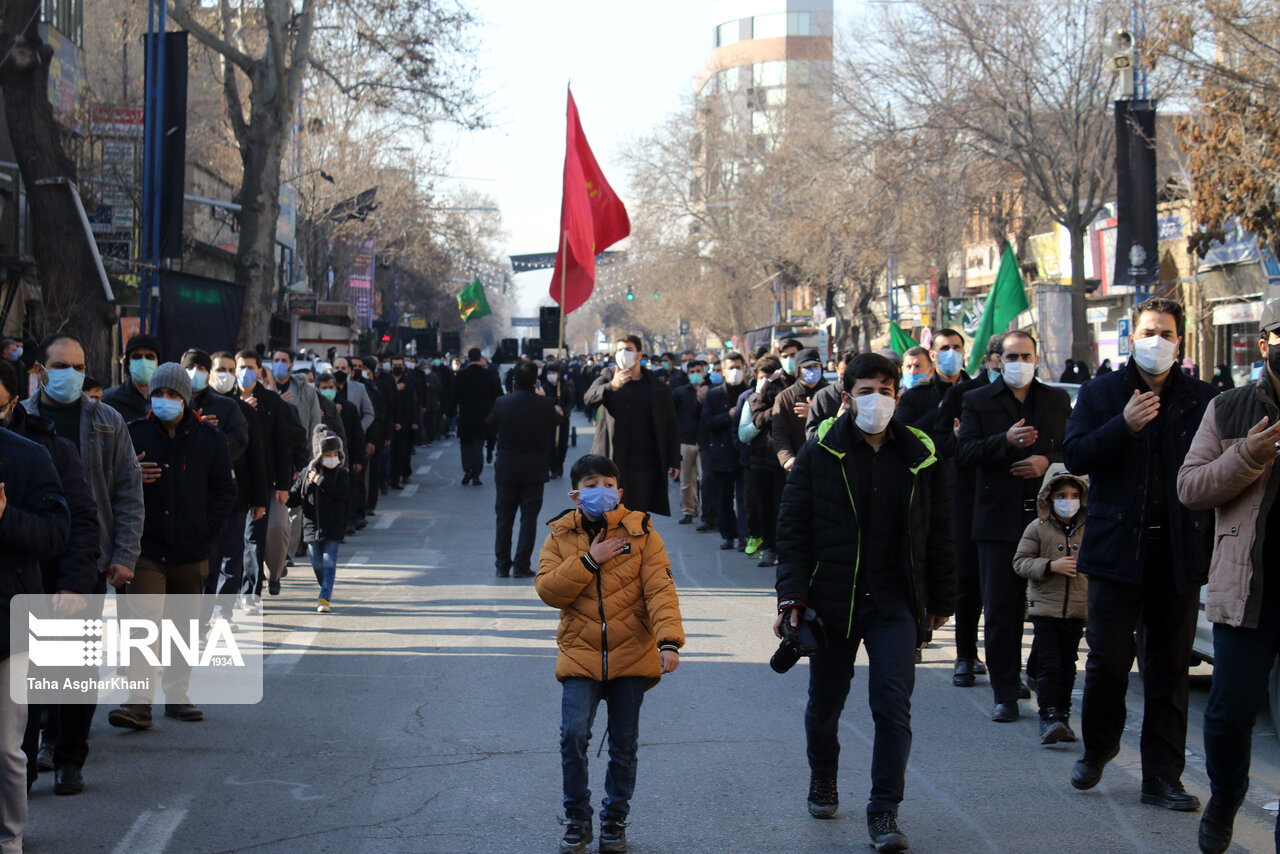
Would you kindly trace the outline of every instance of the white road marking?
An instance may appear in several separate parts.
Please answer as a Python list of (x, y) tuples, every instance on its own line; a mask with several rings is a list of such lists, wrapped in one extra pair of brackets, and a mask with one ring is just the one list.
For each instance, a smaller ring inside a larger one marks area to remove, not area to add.
[(442, 456), (443, 452), (442, 450), (436, 450), (429, 453), (428, 457), (433, 460), (437, 460)]
[(301, 659), (303, 655), (314, 642), (318, 634), (318, 629), (307, 630), (299, 629), (288, 633), (281, 639), (280, 646), (266, 657), (264, 664), (264, 672), (269, 671), (274, 674), (286, 673), (294, 667)]
[(424, 475), (430, 472), (432, 466), (428, 465), (424, 465), (416, 469), (416, 475)]
[(364, 553), (357, 553), (342, 561), (342, 565), (360, 565), (368, 563), (370, 556)]
[(378, 520), (373, 526), (375, 529), (384, 530), (389, 528), (400, 514), (396, 511), (383, 511), (378, 514), (379, 516)]
[(123, 838), (114, 849), (115, 854), (163, 854), (177, 829), (186, 816), (192, 795), (180, 795), (172, 806), (145, 810), (139, 814)]
[(418, 492), (419, 484), (408, 484), (399, 493), (400, 497), (410, 497)]

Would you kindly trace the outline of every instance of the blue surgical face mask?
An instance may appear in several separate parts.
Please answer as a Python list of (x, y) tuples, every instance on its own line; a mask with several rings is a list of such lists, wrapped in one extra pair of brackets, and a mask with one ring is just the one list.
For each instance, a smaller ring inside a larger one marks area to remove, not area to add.
[(914, 388), (924, 377), (924, 374), (904, 374), (901, 375), (901, 386), (903, 390)]
[(640, 361), (640, 368), (648, 368), (650, 364), (648, 358), (642, 358)]
[(1001, 372), (997, 370), (992, 369), (988, 369), (987, 374), (989, 383), (993, 383), (1001, 377)]
[(804, 384), (811, 386), (816, 385), (822, 378), (823, 373), (821, 367), (815, 366), (803, 369), (801, 373), (801, 379)]
[(81, 396), (85, 375), (73, 368), (47, 369), (48, 378), (44, 388), (45, 393), (58, 404), (68, 405), (78, 400)]
[(197, 368), (192, 368), (187, 371), (191, 381), (192, 389), (192, 393), (195, 394), (204, 391), (208, 384), (209, 373)]
[(14, 350), (11, 357), (13, 361), (17, 362), (21, 359), (24, 351), (22, 345), (18, 345)]
[(236, 375), (237, 382), (240, 388), (247, 391), (253, 388), (257, 384), (258, 373), (256, 369), (246, 367), (237, 370)]
[(432, 362), (433, 367), (440, 367), (443, 363), (441, 359), (433, 359)]
[(272, 372), (273, 376), (277, 382), (283, 382), (289, 377), (290, 369), (290, 364), (283, 362), (272, 362)]
[(961, 351), (956, 349), (950, 349), (939, 353), (938, 352), (937, 361), (938, 368), (943, 375), (949, 377), (957, 376), (961, 372), (963, 359)]
[(319, 392), (321, 396), (330, 401), (334, 401), (336, 398), (336, 389), (320, 389)]
[(781, 365), (784, 372), (793, 375), (796, 373), (797, 366), (796, 361), (796, 357), (792, 356), (786, 356), (781, 359)]
[(158, 365), (157, 360), (153, 359), (144, 358), (142, 359), (131, 359), (129, 362), (129, 369), (131, 378), (135, 383), (142, 384), (149, 384), (153, 376)]
[(166, 422), (171, 422), (178, 418), (183, 414), (184, 404), (181, 400), (177, 401), (161, 397), (152, 397), (150, 400), (151, 406), (151, 410), (159, 420)]
[(698, 386), (703, 382), (704, 374), (700, 371), (693, 371), (688, 374), (689, 381), (691, 385)]
[(1055, 513), (1061, 519), (1068, 520), (1074, 517), (1079, 511), (1081, 503), (1080, 499), (1053, 499), (1053, 505)]
[(724, 378), (722, 373), (718, 371), (714, 371), (710, 374), (711, 380), (711, 384), (714, 386), (718, 386), (724, 382)]
[(608, 512), (617, 507), (619, 499), (619, 493), (617, 489), (606, 487), (587, 487), (579, 491), (579, 500), (581, 508), (588, 517), (595, 519), (600, 519)]

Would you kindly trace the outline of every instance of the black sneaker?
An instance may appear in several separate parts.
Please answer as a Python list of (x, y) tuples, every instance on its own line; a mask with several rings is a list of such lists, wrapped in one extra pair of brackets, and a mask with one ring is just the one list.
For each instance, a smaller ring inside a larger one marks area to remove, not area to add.
[(1047, 746), (1064, 741), (1067, 730), (1067, 726), (1059, 717), (1055, 709), (1049, 709), (1040, 715), (1039, 729), (1040, 737), (1040, 743)]
[(587, 846), (593, 839), (591, 819), (578, 819), (570, 818), (564, 820), (566, 829), (559, 848), (560, 854), (583, 854), (586, 850)]
[(757, 564), (760, 567), (769, 567), (776, 566), (777, 562), (776, 554), (773, 550), (765, 549), (760, 552), (761, 557)]
[(908, 850), (908, 840), (898, 827), (895, 814), (890, 812), (868, 813), (868, 827), (872, 845), (877, 852), (899, 852)]
[(619, 854), (629, 851), (625, 833), (626, 823), (618, 821), (602, 821), (599, 851), (603, 854)]
[(695, 530), (698, 532), (712, 532), (718, 530), (718, 526), (712, 523), (704, 522), (703, 524), (698, 526)]
[(693, 518), (691, 515), (685, 514), (678, 520), (678, 524), (685, 525), (692, 524)]
[(838, 795), (836, 779), (811, 777), (810, 787), (808, 797), (808, 810), (811, 816), (821, 819), (830, 819), (835, 817), (838, 809)]

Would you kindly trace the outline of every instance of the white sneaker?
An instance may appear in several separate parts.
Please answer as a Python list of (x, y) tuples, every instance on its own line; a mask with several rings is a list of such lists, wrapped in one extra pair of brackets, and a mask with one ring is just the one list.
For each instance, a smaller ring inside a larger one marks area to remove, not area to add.
[(246, 613), (250, 615), (257, 615), (261, 613), (262, 604), (262, 600), (260, 596), (254, 595), (247, 600)]
[(325, 599), (319, 599), (318, 604), (316, 609), (318, 613), (331, 613), (331, 610), (329, 601)]

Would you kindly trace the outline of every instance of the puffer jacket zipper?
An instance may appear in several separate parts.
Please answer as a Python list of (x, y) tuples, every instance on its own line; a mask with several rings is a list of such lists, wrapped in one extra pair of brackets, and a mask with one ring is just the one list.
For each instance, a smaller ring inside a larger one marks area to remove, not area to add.
[(608, 654), (607, 625), (603, 600), (601, 576), (603, 566), (596, 573), (596, 579), (597, 595), (601, 626), (602, 652), (602, 681), (608, 681)]

